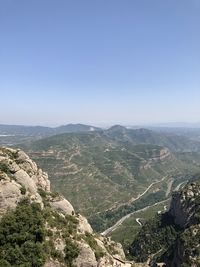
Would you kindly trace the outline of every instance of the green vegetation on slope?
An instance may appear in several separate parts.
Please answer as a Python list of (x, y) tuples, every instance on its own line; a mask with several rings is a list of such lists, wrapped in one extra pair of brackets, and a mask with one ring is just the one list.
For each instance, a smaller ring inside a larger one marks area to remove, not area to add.
[(95, 215), (90, 217), (90, 222), (93, 226), (93, 227), (96, 231), (100, 232), (111, 226), (119, 220), (119, 219), (128, 214), (146, 207), (148, 202), (148, 205), (152, 205), (164, 199), (165, 197), (165, 192), (159, 191), (155, 193), (147, 194), (146, 196), (135, 202), (131, 205), (125, 205), (116, 210), (107, 211), (103, 213)]
[(0, 223), (0, 266), (34, 266), (38, 267), (43, 265), (45, 261), (46, 257), (45, 248), (45, 233), (44, 222), (39, 205), (34, 203), (30, 204), (27, 200), (24, 200), (20, 203), (19, 203), (15, 211), (8, 212), (1, 220)]
[[(131, 216), (124, 220), (122, 224), (109, 234), (114, 241), (121, 243), (126, 251), (134, 239), (136, 234), (137, 234), (141, 227), (136, 221), (137, 218), (140, 218), (140, 222), (143, 224), (149, 219), (153, 218), (158, 212), (163, 212), (169, 204), (171, 198), (169, 198), (171, 194), (168, 195), (163, 193), (166, 192), (168, 186), (171, 185), (171, 190), (176, 190), (177, 186), (179, 189), (185, 185), (188, 180), (192, 179), (193, 176), (187, 175), (185, 176), (180, 176), (173, 180), (170, 178), (166, 177), (161, 181), (152, 186), (144, 196), (139, 200), (141, 201), (136, 201), (133, 205), (139, 202), (136, 206), (137, 210)], [(140, 207), (140, 205), (143, 205), (148, 203), (148, 206), (145, 205), (145, 208), (139, 209), (137, 207)], [(116, 217), (117, 211), (116, 209), (113, 217)], [(157, 198), (154, 198), (154, 194), (157, 194)], [(156, 190), (159, 186), (160, 192)], [(130, 213), (127, 209), (127, 214), (131, 214)], [(165, 198), (167, 200), (161, 200)], [(160, 199), (158, 202), (158, 198)], [(162, 194), (159, 193), (163, 192)]]
[[(167, 184), (164, 182), (154, 187), (154, 192), (148, 192), (148, 195), (143, 196), (141, 200), (132, 204), (131, 200), (143, 193), (150, 184), (154, 182), (159, 181), (166, 176), (174, 179), (174, 185), (177, 177), (198, 172), (200, 168), (197, 164), (190, 162), (180, 160), (166, 149), (155, 143), (173, 145), (182, 148), (182, 143), (179, 139), (174, 141), (172, 137), (168, 138), (148, 130), (128, 130), (122, 127), (122, 129), (114, 128), (107, 131), (98, 132), (65, 134), (54, 136), (33, 142), (24, 146), (24, 148), (32, 157), (49, 175), (53, 189), (68, 198), (77, 211), (87, 216), (93, 226), (97, 231), (101, 231), (112, 225), (121, 217), (135, 210), (165, 199), (165, 194), (167, 190)], [(168, 191), (172, 192), (173, 187)]]
[[(36, 203), (30, 203), (29, 199), (24, 199), (17, 205), (16, 210), (7, 212), (7, 214), (3, 216), (0, 222), (0, 267), (11, 266), (38, 267), (43, 266), (45, 262), (50, 256), (64, 262), (68, 263), (68, 266), (72, 266), (73, 259), (77, 257), (79, 253), (78, 246), (69, 237), (76, 228), (76, 220), (71, 216), (62, 217), (48, 207), (41, 211), (40, 205)], [(59, 254), (55, 248), (52, 239), (52, 234), (51, 230), (47, 230), (45, 226), (46, 221), (49, 225), (49, 226), (64, 230), (65, 246), (65, 257)], [(46, 237), (51, 237), (50, 239)]]
[[(113, 130), (109, 131), (99, 132), (64, 134), (50, 137), (25, 145), (24, 148), (32, 157), (49, 175), (53, 189), (66, 196), (77, 210), (92, 220), (91, 216), (116, 207), (123, 203), (129, 202), (132, 198), (136, 197), (143, 192), (152, 182), (159, 181), (163, 176), (170, 175), (176, 176), (189, 171), (194, 172), (199, 170), (199, 166), (193, 166), (192, 163), (188, 164), (179, 160), (172, 154), (167, 154), (163, 147), (147, 142), (152, 142), (156, 143), (157, 134), (147, 130), (140, 131), (126, 132), (121, 136), (120, 140), (113, 136)], [(167, 139), (163, 137), (157, 140), (159, 144), (164, 138), (166, 144)], [(165, 158), (159, 159), (163, 151)], [(127, 133), (129, 138), (127, 139)]]
[(130, 248), (130, 253), (134, 258), (136, 261), (143, 262), (147, 261), (150, 255), (156, 254), (156, 253), (160, 252), (164, 252), (168, 249), (169, 249), (172, 244), (174, 244), (178, 234), (178, 230), (179, 230), (173, 221), (173, 217), (171, 217), (169, 213), (164, 213), (166, 214), (157, 215), (152, 219), (147, 222), (141, 229), (135, 238)]
[(166, 200), (166, 201), (156, 205), (153, 205), (144, 210), (139, 211), (135, 213), (128, 218), (115, 230), (111, 233), (110, 234), (111, 238), (115, 241), (121, 243), (126, 253), (128, 254), (128, 249), (133, 241), (135, 237), (142, 227), (136, 220), (139, 219), (139, 221), (142, 225), (147, 221), (153, 218), (159, 212), (164, 212), (165, 208), (169, 204), (169, 200)]

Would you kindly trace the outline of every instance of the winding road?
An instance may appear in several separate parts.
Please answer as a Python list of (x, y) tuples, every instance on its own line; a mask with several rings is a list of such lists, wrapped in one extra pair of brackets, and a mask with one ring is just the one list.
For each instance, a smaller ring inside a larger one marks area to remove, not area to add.
[[(118, 210), (117, 209), (128, 204), (132, 204), (134, 202), (138, 200), (142, 197), (150, 190), (152, 186), (156, 184), (161, 182), (167, 178), (169, 176), (164, 176), (161, 180), (154, 182), (149, 185), (144, 192), (140, 194), (135, 198), (133, 197), (128, 201), (124, 203), (119, 204), (116, 206), (110, 208), (104, 211)], [(98, 214), (102, 212), (100, 212), (95, 213)]]
[(136, 218), (136, 221), (141, 227), (142, 225), (141, 221), (140, 223), (140, 218)]
[[(119, 220), (112, 226), (100, 234), (104, 236), (105, 236), (109, 234), (115, 230), (127, 219), (131, 216), (138, 213), (142, 211), (144, 211), (151, 207), (155, 206), (159, 204), (167, 202), (170, 198), (169, 198), (162, 201), (156, 203), (152, 205), (147, 206), (144, 208), (130, 213), (124, 216)], [(166, 179), (167, 176), (165, 176), (159, 181), (153, 183), (148, 186), (146, 190), (135, 199), (133, 200), (135, 201), (142, 197), (153, 185), (162, 181), (165, 179)], [(187, 182), (188, 181), (184, 181), (179, 184), (178, 185), (174, 190), (174, 191), (178, 191), (183, 184)], [(167, 194), (168, 195), (169, 188), (170, 190), (172, 186), (172, 181), (170, 181), (168, 185)], [(139, 218), (136, 219), (136, 220), (138, 224), (142, 224), (139, 222)], [(166, 209), (166, 207), (163, 208)]]
[(161, 182), (167, 178), (169, 176), (164, 176), (161, 180), (151, 183), (144, 192), (134, 199), (133, 197), (130, 201), (129, 199), (129, 203), (130, 203), (134, 202), (139, 199), (150, 190), (151, 187), (156, 184)]
[[(103, 232), (102, 231), (101, 235), (105, 236), (109, 234), (115, 230), (127, 219), (131, 216), (138, 213), (142, 211), (144, 211), (151, 207), (153, 207), (160, 204), (167, 202), (170, 198), (168, 198), (164, 200), (156, 203), (155, 204), (146, 206), (146, 207), (136, 211), (130, 213), (124, 216), (120, 219), (112, 226), (107, 229)], [(149, 185), (145, 191), (136, 198), (134, 199), (132, 199), (131, 203), (132, 203), (137, 200), (141, 198), (143, 195), (147, 193), (152, 186), (160, 182), (161, 182), (169, 176), (164, 176), (160, 181), (154, 182)], [(172, 188), (173, 180), (174, 179), (171, 179), (168, 184), (168, 187), (166, 192), (166, 196), (168, 196)], [(179, 190), (179, 188), (187, 181), (185, 181), (181, 183), (173, 190), (175, 191)], [(138, 218), (137, 217), (136, 222), (141, 225), (142, 225)]]
[(174, 191), (178, 191), (183, 184), (188, 182), (188, 180), (183, 182), (179, 184), (178, 184), (174, 190)]
[(170, 198), (167, 199), (159, 202), (158, 202), (152, 205), (147, 206), (144, 208), (130, 213), (126, 215), (119, 220), (111, 227), (107, 229), (103, 232), (102, 231), (101, 235), (105, 236), (109, 234), (115, 230), (127, 219), (134, 214), (136, 214), (142, 211), (144, 211), (151, 207), (167, 202)]

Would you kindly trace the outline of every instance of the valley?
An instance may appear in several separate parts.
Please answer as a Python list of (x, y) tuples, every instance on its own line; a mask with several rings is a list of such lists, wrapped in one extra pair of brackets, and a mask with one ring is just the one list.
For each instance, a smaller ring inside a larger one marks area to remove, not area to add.
[(0, 117), (0, 267), (200, 267), (200, 63), (200, 0), (183, 1), (133, 0), (124, 1), (108, 0), (48, 1), (0, 0), (0, 90), (1, 94)]
[(109, 236), (114, 240), (121, 243), (122, 244), (124, 249), (128, 256), (128, 249), (130, 245), (143, 225), (150, 219), (157, 215), (158, 213), (166, 211), (169, 207), (170, 199), (168, 199), (154, 204), (150, 206), (146, 206), (146, 207), (130, 214), (123, 220), (121, 224), (117, 225), (118, 226), (111, 231), (113, 232), (106, 233), (108, 237)]
[[(123, 217), (118, 221), (117, 222), (116, 224), (111, 227), (107, 229), (104, 232), (100, 233), (104, 236), (110, 235), (113, 232), (127, 219), (131, 217), (131, 216), (142, 212), (147, 210), (148, 209), (153, 207), (164, 203), (165, 204), (170, 200), (168, 199), (163, 201), (157, 202), (154, 204), (150, 206), (147, 206), (143, 208), (128, 214)], [(140, 218), (136, 218), (136, 222), (141, 226), (141, 223), (137, 220)]]
[(71, 202), (77, 211), (87, 217), (94, 230), (103, 235), (111, 237), (114, 241), (121, 242), (128, 256), (127, 249), (144, 223), (149, 219), (154, 217), (158, 213), (166, 211), (170, 201), (173, 192), (178, 190), (184, 186), (191, 178), (196, 173), (200, 172), (200, 164), (199, 143), (195, 140), (188, 139), (184, 136), (176, 136), (155, 132), (145, 129), (138, 129), (134, 130), (119, 126), (114, 126), (106, 130), (101, 130), (80, 132), (75, 132), (58, 134), (24, 142), (15, 146), (24, 149), (37, 163), (44, 171), (48, 172), (53, 190), (59, 192)]
[[(192, 153), (198, 154), (198, 149), (199, 143), (188, 139), (184, 136), (174, 136), (155, 132), (145, 129), (138, 129), (134, 130), (119, 126), (114, 126), (106, 130), (89, 132), (71, 133), (61, 134), (26, 143), (20, 146), (46, 171), (48, 171), (52, 186), (54, 190), (59, 192), (69, 199), (77, 210), (86, 216), (96, 231), (102, 232), (113, 225), (123, 217), (135, 211), (165, 200), (169, 198), (172, 192), (179, 184), (189, 180), (192, 175), (200, 170), (200, 157), (193, 160), (195, 158)], [(190, 149), (190, 152), (181, 152), (184, 148)]]

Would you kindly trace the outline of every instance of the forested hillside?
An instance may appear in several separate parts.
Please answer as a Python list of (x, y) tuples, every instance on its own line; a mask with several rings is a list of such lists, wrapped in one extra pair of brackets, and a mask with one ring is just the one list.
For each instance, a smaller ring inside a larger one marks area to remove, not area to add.
[[(109, 227), (123, 216), (129, 213), (168, 198), (173, 190), (181, 183), (189, 179), (192, 174), (199, 171), (199, 163), (192, 160), (187, 160), (186, 156), (179, 157), (180, 151), (183, 151), (183, 144), (186, 138), (168, 136), (143, 129), (133, 130), (120, 126), (114, 126), (109, 129), (104, 131), (85, 133), (74, 133), (58, 135), (50, 137), (26, 144), (22, 146), (44, 170), (48, 171), (53, 188), (64, 195), (72, 202), (76, 209), (86, 215), (94, 227), (98, 231), (102, 231)], [(195, 151), (199, 148), (192, 141), (188, 140), (185, 146), (191, 151)], [(188, 155), (189, 152), (183, 152)], [(139, 196), (145, 192), (141, 197)]]

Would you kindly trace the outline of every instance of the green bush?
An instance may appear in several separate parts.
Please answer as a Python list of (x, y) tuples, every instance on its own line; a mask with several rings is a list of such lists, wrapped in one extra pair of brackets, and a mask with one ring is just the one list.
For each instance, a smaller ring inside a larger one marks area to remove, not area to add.
[(7, 173), (5, 174), (10, 174), (11, 173), (9, 168), (7, 164), (1, 162), (0, 165), (0, 171)]
[(8, 212), (2, 219), (0, 222), (0, 266), (22, 266), (27, 267), (31, 266), (38, 267), (43, 266), (45, 262), (46, 256), (44, 249), (45, 234), (44, 221), (42, 217), (41, 209), (39, 205), (34, 203), (30, 203), (28, 199), (24, 199), (17, 206), (15, 211)]
[[(8, 267), (12, 266), (19, 267), (39, 267), (43, 266), (47, 258), (51, 257), (57, 259), (61, 262), (66, 262), (67, 266), (71, 267), (73, 260), (79, 255), (79, 249), (77, 243), (71, 240), (71, 235), (76, 238), (78, 220), (74, 216), (66, 215), (65, 217), (61, 216), (49, 206), (45, 206), (43, 211), (38, 203), (31, 203), (29, 199), (25, 198), (17, 205), (16, 210), (9, 211), (4, 215), (0, 221), (0, 267)], [(60, 251), (55, 249), (54, 240), (57, 236), (61, 236), (66, 240), (65, 253), (66, 253), (65, 258)], [(46, 229), (45, 225), (47, 222), (50, 228), (56, 228), (57, 232)], [(20, 190), (22, 194), (26, 194), (26, 190), (23, 185)], [(46, 195), (44, 190), (40, 190), (40, 193), (45, 199)]]
[(77, 244), (70, 239), (69, 238), (65, 240), (66, 244), (64, 251), (65, 253), (65, 260), (67, 264), (67, 266), (72, 267), (73, 265), (73, 260), (78, 257), (79, 253), (79, 248)]
[(25, 195), (26, 194), (26, 190), (25, 186), (22, 186), (20, 189), (22, 195)]
[(38, 192), (44, 201), (47, 197), (48, 195), (48, 193), (46, 191), (40, 188), (39, 187)]
[(0, 262), (0, 267), (11, 267), (10, 263), (9, 263), (5, 260), (1, 259)]

